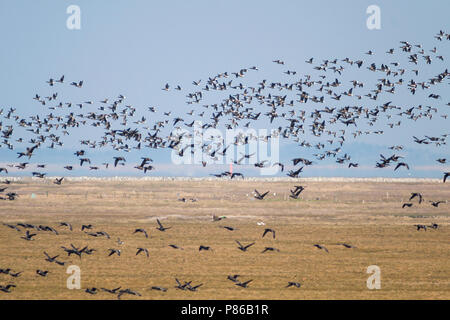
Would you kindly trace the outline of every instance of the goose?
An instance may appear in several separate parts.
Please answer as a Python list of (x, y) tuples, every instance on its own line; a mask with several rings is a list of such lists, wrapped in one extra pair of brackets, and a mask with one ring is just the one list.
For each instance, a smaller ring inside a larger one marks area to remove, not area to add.
[(339, 244), (343, 246), (346, 248), (358, 248), (350, 244), (344, 243)]
[(123, 289), (125, 290), (120, 290), (117, 297), (118, 297), (119, 301), (121, 297), (124, 294), (128, 294), (137, 296), (141, 296), (141, 294), (137, 292), (130, 289)]
[(163, 287), (157, 286), (153, 286), (152, 285), (151, 290), (155, 290), (165, 292), (169, 289)]
[(234, 284), (238, 286), (239, 286), (243, 288), (248, 288), (248, 284), (254, 280), (249, 280), (244, 282), (238, 282)]
[(64, 178), (65, 177), (62, 177), (58, 179), (57, 177), (53, 183), (57, 185), (61, 185)]
[(239, 274), (235, 274), (233, 275), (229, 275), (228, 274), (227, 279), (233, 282), (237, 283), (239, 282), (238, 277), (240, 277), (240, 275)]
[(450, 176), (450, 172), (445, 172), (444, 175), (443, 179), (443, 183), (445, 183), (447, 178)]
[(414, 226), (418, 229), (416, 230), (419, 231), (422, 229), (424, 229), (425, 232), (427, 230), (427, 226), (426, 225), (418, 224)]
[(17, 226), (9, 224), (3, 223), (3, 225), (4, 225), (19, 232), (21, 231)]
[(117, 249), (110, 249), (112, 248), (108, 249), (109, 252), (108, 256), (110, 256), (114, 254), (117, 254), (119, 257), (121, 254), (121, 250)]
[(25, 240), (30, 241), (35, 240), (33, 239), (32, 238), (37, 235), (35, 234), (31, 234), (27, 229), (25, 236), (20, 237)]
[(121, 287), (118, 287), (113, 289), (101, 288), (102, 291), (113, 294), (117, 294), (118, 292), (119, 289), (120, 291)]
[(60, 226), (64, 226), (69, 228), (70, 231), (73, 231), (72, 225), (70, 223), (66, 222), (60, 222)]
[(411, 197), (409, 198), (409, 202), (410, 201), (416, 197), (420, 198), (419, 199), (419, 204), (422, 203), (423, 199), (423, 198), (421, 194), (416, 192), (412, 192), (414, 193), (411, 193)]
[(172, 228), (170, 227), (163, 227), (163, 226), (158, 218), (157, 220), (156, 218), (158, 225), (158, 227), (156, 229), (163, 232), (166, 230)]
[(204, 251), (209, 251), (209, 250), (213, 251), (211, 247), (210, 246), (206, 246), (200, 245), (199, 247), (199, 251), (206, 250)]
[(94, 287), (90, 288), (86, 288), (85, 292), (93, 295), (98, 293), (98, 289)]
[(187, 285), (188, 287), (192, 281), (186, 282), (183, 284), (181, 284), (181, 283), (176, 277), (175, 280), (177, 284), (175, 287), (176, 288), (181, 290), (185, 290), (187, 289)]
[(0, 291), (7, 293), (11, 293), (10, 289), (13, 288), (14, 288), (17, 286), (13, 284), (9, 284), (5, 286), (1, 285), (0, 286)]
[(190, 291), (197, 291), (198, 288), (204, 285), (202, 284), (204, 283), (196, 285), (195, 286), (187, 285), (187, 289)]
[(428, 201), (432, 204), (431, 205), (437, 208), (439, 205), (440, 204), (445, 202), (443, 201)]
[(264, 198), (270, 191), (264, 192), (266, 193), (260, 194), (256, 189), (254, 190), (256, 195), (254, 197), (259, 200), (263, 200)]
[(241, 244), (238, 240), (235, 240), (238, 245), (238, 249), (239, 249), (244, 252), (246, 252), (248, 248), (249, 248), (255, 244), (255, 242), (249, 244), (245, 246)]
[(36, 269), (36, 274), (40, 275), (38, 276), (46, 277), (48, 275), (49, 271), (45, 270), (47, 271), (45, 271), (38, 269), (37, 271)]
[(146, 255), (148, 259), (149, 257), (149, 253), (147, 249), (146, 248), (142, 248), (141, 247), (137, 248), (136, 256), (137, 255), (138, 255), (142, 252), (144, 252)]
[(144, 229), (140, 228), (136, 229), (135, 230), (133, 233), (134, 234), (139, 232), (144, 234), (146, 238), (148, 238), (148, 234), (147, 233)]
[(262, 236), (263, 239), (264, 237), (267, 233), (271, 232), (273, 236), (273, 239), (275, 239), (275, 230), (274, 230), (270, 228), (266, 228), (263, 233)]
[(328, 249), (325, 247), (319, 244), (315, 244), (313, 245), (319, 249), (323, 250), (328, 253), (329, 253)]
[(55, 259), (60, 256), (58, 255), (57, 255), (53, 257), (50, 257), (44, 250), (44, 256), (45, 254), (46, 258), (45, 260), (51, 263), (53, 262), (59, 265), (64, 266), (65, 264), (65, 262), (61, 262)]
[(275, 252), (273, 251), (279, 252), (280, 250), (276, 248), (270, 247), (264, 247), (266, 248), (262, 251), (260, 252), (262, 253), (266, 253), (264, 252), (270, 251)]
[(293, 287), (300, 288), (301, 286), (301, 284), (297, 282), (295, 282), (289, 281), (286, 287), (285, 288)]

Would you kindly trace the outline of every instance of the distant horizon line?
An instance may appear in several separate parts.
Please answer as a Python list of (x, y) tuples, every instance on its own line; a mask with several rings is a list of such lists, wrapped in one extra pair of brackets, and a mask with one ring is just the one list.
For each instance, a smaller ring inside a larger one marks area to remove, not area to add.
[[(126, 176), (107, 176), (103, 177), (99, 176), (69, 176), (64, 178), (64, 180), (71, 181), (122, 181), (139, 181), (137, 180), (146, 181), (252, 181), (293, 182), (301, 181), (320, 182), (338, 182), (342, 181), (349, 182), (442, 182), (442, 178), (428, 178), (398, 177), (326, 177), (301, 177), (297, 178), (285, 177), (255, 177), (251, 176), (243, 178), (237, 178), (233, 180), (229, 178), (207, 177), (166, 176), (154, 176), (148, 177)], [(42, 178), (34, 177), (13, 176), (4, 178), (11, 181), (49, 181), (57, 178), (61, 178), (61, 176), (50, 176)]]

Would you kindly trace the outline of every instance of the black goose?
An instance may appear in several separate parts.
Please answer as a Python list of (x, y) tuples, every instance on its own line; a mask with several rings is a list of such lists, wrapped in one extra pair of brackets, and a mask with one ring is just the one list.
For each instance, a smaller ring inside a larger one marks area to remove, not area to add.
[(275, 239), (275, 230), (268, 228), (266, 228), (263, 233), (262, 238), (264, 238), (264, 237), (267, 233), (271, 232), (273, 236), (273, 239)]
[(270, 191), (264, 192), (266, 193), (260, 194), (256, 189), (254, 190), (256, 195), (254, 197), (259, 200), (263, 200), (264, 198)]
[(147, 258), (149, 258), (149, 254), (148, 249), (139, 247), (140, 248), (137, 248), (136, 256), (137, 255), (138, 255), (142, 252), (144, 252), (146, 254)]
[(148, 238), (148, 234), (147, 233), (144, 229), (140, 228), (136, 229), (135, 230), (133, 233), (134, 234), (139, 232), (144, 234), (146, 238)]
[(172, 227), (164, 227), (161, 223), (159, 219), (156, 219), (158, 224), (158, 227), (156, 229), (163, 232), (164, 231), (171, 228)]
[(236, 242), (238, 245), (238, 249), (239, 249), (244, 252), (246, 252), (248, 248), (254, 245), (256, 243), (254, 242), (249, 244), (245, 246), (243, 246), (240, 242), (236, 240)]

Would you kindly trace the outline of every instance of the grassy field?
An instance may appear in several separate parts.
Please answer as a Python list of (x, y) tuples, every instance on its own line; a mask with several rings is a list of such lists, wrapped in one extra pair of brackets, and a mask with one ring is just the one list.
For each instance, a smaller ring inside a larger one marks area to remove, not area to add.
[[(450, 184), (434, 181), (389, 182), (307, 181), (300, 179), (281, 181), (139, 181), (64, 181), (61, 186), (54, 185), (51, 180), (23, 180), (12, 183), (6, 192), (13, 191), (20, 195), (16, 201), (0, 201), (0, 222), (14, 224), (22, 222), (53, 227), (59, 231), (59, 236), (47, 231), (29, 230), (37, 234), (32, 242), (23, 240), (24, 228), (19, 232), (0, 224), (0, 268), (24, 272), (17, 278), (0, 273), (0, 285), (15, 284), (10, 293), (0, 292), (0, 299), (117, 299), (117, 295), (101, 292), (93, 296), (85, 292), (85, 288), (131, 288), (142, 296), (123, 295), (121, 299), (450, 299), (450, 224), (449, 203), (443, 203), (437, 208), (430, 205), (429, 200), (448, 200), (450, 193)], [(78, 265), (81, 270), (81, 290), (69, 290), (66, 286), (68, 265)], [(372, 264), (381, 268), (381, 290), (369, 290), (366, 285), (367, 269)], [(68, 256), (61, 247), (71, 245), (96, 249), (92, 255)], [(195, 292), (175, 289), (175, 278), (203, 285)], [(106, 231), (112, 238), (93, 237), (80, 230), (82, 224), (93, 224), (92, 232)], [(402, 209), (402, 204), (408, 201), (411, 192), (421, 192), (425, 199), (421, 205), (415, 198), (413, 207)], [(240, 274), (242, 281), (253, 279), (248, 288), (240, 288), (226, 278), (232, 274)], [(299, 200), (289, 199), (289, 191), (295, 185), (306, 186)], [(414, 225), (439, 223), (438, 230), (417, 231)], [(63, 266), (45, 261), (44, 251), (67, 263)], [(243, 243), (257, 242), (246, 253), (238, 250), (235, 239)], [(255, 188), (260, 192), (271, 191), (264, 201), (253, 199), (252, 192)], [(156, 217), (172, 228), (164, 232), (157, 231)], [(138, 246), (149, 249), (149, 259), (144, 255), (135, 256)], [(276, 240), (270, 234), (262, 238), (263, 230), (268, 227), (276, 230)], [(108, 248), (121, 249), (122, 255), (108, 257)], [(285, 288), (289, 281), (301, 282), (301, 288)], [(148, 239), (141, 233), (132, 234), (136, 228), (143, 228), (150, 234)], [(73, 224), (73, 231), (58, 225), (62, 220)], [(149, 290), (153, 285), (168, 288), (167, 292)], [(46, 278), (36, 274), (37, 269), (50, 271)], [(266, 247), (275, 247), (281, 251), (260, 253)], [(212, 214), (228, 218), (215, 222), (211, 220)], [(214, 250), (199, 252), (199, 245), (209, 246)], [(346, 242), (357, 248), (348, 249), (339, 244)], [(319, 250), (314, 244), (324, 245), (330, 251)], [(176, 244), (184, 250), (172, 249), (168, 244)], [(230, 226), (237, 229), (230, 232), (222, 226)], [(182, 197), (198, 201), (177, 201)], [(125, 243), (119, 246), (117, 237)]]

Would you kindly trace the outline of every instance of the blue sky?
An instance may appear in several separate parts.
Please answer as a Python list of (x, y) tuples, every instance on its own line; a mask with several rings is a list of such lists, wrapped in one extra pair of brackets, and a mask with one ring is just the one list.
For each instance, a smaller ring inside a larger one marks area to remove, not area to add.
[[(31, 99), (37, 93), (43, 96), (56, 92), (67, 101), (99, 101), (105, 98), (113, 99), (120, 94), (127, 96), (126, 103), (137, 108), (139, 114), (157, 121), (159, 115), (146, 113), (148, 106), (158, 106), (158, 110), (184, 115), (194, 107), (186, 105), (185, 93), (193, 89), (192, 81), (207, 78), (226, 71), (232, 72), (255, 65), (260, 69), (242, 80), (249, 84), (255, 84), (263, 79), (270, 81), (293, 81), (282, 71), (295, 69), (301, 76), (305, 74), (318, 75), (304, 61), (312, 57), (317, 60), (349, 57), (379, 64), (399, 60), (404, 67), (410, 69), (405, 56), (390, 59), (384, 52), (390, 48), (398, 50), (400, 39), (423, 44), (425, 51), (437, 46), (440, 54), (450, 60), (450, 42), (438, 42), (433, 36), (440, 30), (450, 32), (448, 20), (450, 1), (174, 1), (44, 1), (14, 1), (2, 0), (0, 4), (0, 32), (2, 43), (0, 54), (0, 109), (17, 108), (16, 113), (24, 117), (50, 112)], [(350, 138), (343, 151), (352, 155), (352, 160), (359, 162), (362, 168), (348, 169), (331, 161), (325, 161), (310, 169), (304, 175), (325, 176), (389, 176), (440, 177), (448, 167), (436, 164), (435, 158), (450, 156), (448, 146), (435, 147), (416, 145), (410, 136), (438, 135), (450, 130), (449, 119), (437, 117), (431, 120), (405, 121), (401, 127), (389, 130), (380, 123), (379, 129), (387, 131), (382, 135), (370, 135), (360, 138), (355, 144)], [(40, 149), (30, 163), (54, 163), (46, 172), (57, 174), (69, 174), (57, 168), (62, 164), (77, 162), (72, 151), (79, 149), (78, 140), (98, 136), (99, 131), (94, 128), (72, 131), (61, 150)], [(391, 100), (403, 106), (420, 104), (439, 107), (440, 114), (446, 113), (448, 98), (448, 85), (432, 91), (442, 95), (443, 100), (428, 101), (425, 94), (412, 96), (403, 87), (392, 97), (384, 95), (378, 104)], [(175, 168), (170, 165), (170, 154), (166, 151), (149, 150), (148, 154), (161, 166), (151, 175), (202, 175), (220, 171), (221, 168)], [(394, 144), (404, 145), (406, 150), (401, 152), (413, 170), (393, 172), (392, 168), (382, 170), (373, 168), (380, 152), (387, 155), (393, 154), (387, 147)], [(51, 89), (44, 81), (65, 74), (67, 81), (85, 80), (81, 91), (75, 88)], [(285, 162), (296, 156), (310, 157), (314, 151), (297, 148), (295, 143), (283, 143), (279, 154)], [(81, 30), (70, 30), (66, 28), (67, 7), (73, 4), (81, 8)], [(374, 4), (381, 8), (381, 30), (370, 30), (366, 27), (367, 7)], [(444, 70), (448, 63), (435, 60), (431, 66), (420, 65), (421, 75), (425, 80)], [(351, 70), (345, 76), (346, 81), (356, 79), (369, 83), (375, 81), (380, 74), (371, 75), (368, 70)], [(22, 145), (12, 152), (0, 147), (0, 163), (18, 162), (15, 152), (24, 149), (27, 145)], [(98, 151), (88, 154), (99, 163), (118, 154), (110, 150)], [(187, 90), (168, 94), (161, 90), (165, 83), (179, 84)], [(94, 173), (99, 175), (140, 174), (128, 168), (114, 171)], [(127, 154), (128, 162), (137, 161), (142, 154)], [(210, 103), (221, 100), (222, 96), (213, 94), (207, 98)], [(271, 62), (279, 58), (287, 64), (282, 67)], [(267, 122), (257, 122), (256, 126), (271, 129)], [(363, 54), (371, 49), (376, 52), (373, 58)], [(79, 170), (72, 175), (93, 174), (88, 171)], [(342, 91), (351, 87), (343, 82)], [(310, 105), (311, 110), (320, 106)], [(363, 99), (362, 104), (371, 102)]]

